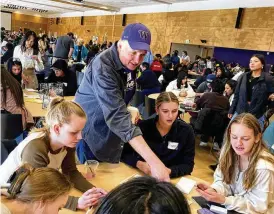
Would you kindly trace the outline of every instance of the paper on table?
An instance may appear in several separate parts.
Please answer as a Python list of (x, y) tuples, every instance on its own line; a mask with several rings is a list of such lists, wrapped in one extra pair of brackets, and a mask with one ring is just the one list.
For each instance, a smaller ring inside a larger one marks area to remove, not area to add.
[(36, 92), (38, 91), (30, 88), (26, 88), (25, 90), (31, 92)]
[(194, 202), (192, 200), (187, 199), (188, 205), (190, 205)]
[(27, 97), (23, 100), (25, 100), (25, 102), (37, 103), (41, 104), (42, 102), (42, 100), (40, 99), (36, 99)]
[(196, 185), (196, 181), (186, 178), (182, 177), (176, 185), (176, 187), (182, 191), (183, 193), (188, 194), (191, 192), (192, 188)]
[(39, 95), (26, 95), (27, 98), (40, 99)]

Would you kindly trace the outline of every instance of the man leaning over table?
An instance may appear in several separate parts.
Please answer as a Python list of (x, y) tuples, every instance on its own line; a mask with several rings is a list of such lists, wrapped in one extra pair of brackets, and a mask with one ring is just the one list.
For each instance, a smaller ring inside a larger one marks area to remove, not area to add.
[(134, 23), (126, 26), (119, 41), (96, 57), (90, 62), (88, 66), (81, 84), (76, 93), (75, 101), (80, 104), (87, 114), (88, 120), (83, 131), (83, 141), (77, 147), (78, 157), (82, 163), (87, 159), (97, 158), (101, 161), (113, 163), (119, 163), (124, 143), (127, 142), (132, 146), (134, 150), (144, 158), (151, 168), (151, 175), (160, 180), (169, 181), (169, 171), (165, 166), (152, 151), (144, 140), (140, 128), (134, 125), (131, 120), (131, 115), (127, 109), (127, 105), (135, 93), (135, 74), (134, 70), (139, 66), (147, 52), (150, 51), (151, 34), (148, 28), (140, 23)]

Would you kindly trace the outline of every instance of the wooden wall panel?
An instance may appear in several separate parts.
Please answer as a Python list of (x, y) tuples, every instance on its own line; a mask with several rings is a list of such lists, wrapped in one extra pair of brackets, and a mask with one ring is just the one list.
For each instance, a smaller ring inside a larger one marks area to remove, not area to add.
[(48, 19), (43, 17), (26, 15), (25, 14), (13, 13), (12, 14), (12, 30), (17, 31), (21, 28), (24, 30), (25, 27), (34, 31), (38, 34), (40, 31), (45, 32), (43, 31), (47, 32), (48, 30)]
[[(160, 53), (164, 55), (169, 52), (171, 43), (185, 43), (186, 40), (190, 40), (190, 44), (209, 46), (215, 46), (270, 51), (274, 51), (274, 7), (267, 7), (265, 8), (248, 8), (244, 10), (242, 21), (241, 29), (234, 29), (235, 25), (238, 9), (217, 10), (197, 11), (190, 11), (163, 13), (143, 14), (127, 14), (126, 24), (140, 22), (144, 24), (151, 30), (152, 36), (152, 41), (151, 48), (154, 53)], [(54, 21), (51, 25), (49, 20), (48, 25), (49, 31), (54, 32), (58, 32), (58, 35), (64, 35), (71, 30), (87, 42), (96, 34), (99, 38), (99, 42), (102, 42), (103, 36), (107, 34), (108, 41), (115, 41), (119, 39), (124, 28), (122, 25), (122, 15), (110, 15), (108, 16), (95, 16), (85, 17), (83, 26), (80, 25), (80, 17), (61, 18), (61, 25), (56, 25)], [(207, 43), (201, 43), (200, 39), (207, 40)]]
[(270, 7), (272, 8), (269, 8), (269, 13), (268, 22), (268, 26), (269, 28), (273, 28), (274, 30), (274, 7)]
[(235, 39), (235, 46), (236, 48), (245, 49), (264, 50), (269, 50), (270, 46), (270, 43), (273, 37), (273, 29), (239, 29), (237, 33), (237, 35)]
[(216, 23), (216, 27), (227, 28), (234, 28), (235, 26), (236, 21), (237, 17), (238, 9), (229, 9), (225, 10), (219, 10), (218, 22), (218, 26)]
[(235, 48), (235, 39), (237, 32), (237, 30), (236, 29), (226, 28), (219, 28), (215, 29), (211, 29), (214, 30), (214, 36), (215, 40), (214, 41), (213, 46), (222, 47), (226, 47)]
[(247, 8), (249, 9), (244, 9), (243, 17), (242, 21), (241, 28), (273, 28), (273, 16), (274, 18), (273, 12), (273, 8)]

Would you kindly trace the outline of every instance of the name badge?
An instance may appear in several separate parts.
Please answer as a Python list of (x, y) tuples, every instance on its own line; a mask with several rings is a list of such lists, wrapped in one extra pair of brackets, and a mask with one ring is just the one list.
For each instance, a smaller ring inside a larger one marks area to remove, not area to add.
[(178, 143), (177, 142), (173, 142), (169, 141), (168, 144), (168, 149), (175, 150), (179, 149), (178, 148)]

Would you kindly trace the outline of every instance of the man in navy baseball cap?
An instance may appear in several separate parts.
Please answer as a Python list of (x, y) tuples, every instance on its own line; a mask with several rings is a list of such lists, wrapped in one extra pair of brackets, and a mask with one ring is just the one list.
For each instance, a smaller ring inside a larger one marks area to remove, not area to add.
[(133, 50), (143, 50), (150, 51), (151, 38), (151, 34), (148, 28), (144, 25), (140, 23), (133, 23), (135, 24), (130, 24), (126, 26), (121, 37), (121, 40), (127, 40), (130, 46)]
[(151, 34), (148, 28), (144, 25), (140, 23), (133, 23), (135, 24), (130, 24), (126, 26), (124, 30), (120, 39), (117, 44), (117, 52), (118, 50), (120, 60), (125, 67), (129, 70), (133, 71), (134, 70), (142, 63), (145, 56), (148, 51), (150, 51), (151, 38)]
[(77, 152), (80, 162), (83, 163), (87, 160), (92, 159), (97, 159), (104, 162), (119, 163), (125, 143), (128, 143), (140, 156), (147, 164), (147, 168), (150, 168), (151, 175), (159, 180), (168, 181), (171, 170), (167, 168), (153, 152), (142, 137), (142, 133), (139, 127), (135, 124), (138, 119), (138, 113), (131, 112), (127, 109), (127, 105), (134, 95), (136, 87), (135, 78), (136, 80), (136, 69), (142, 62), (147, 52), (150, 51), (151, 38), (151, 34), (148, 28), (140, 23), (134, 23), (126, 26), (119, 41), (106, 50), (105, 50), (98, 55), (89, 63), (82, 81), (76, 93), (75, 100), (84, 110), (88, 118), (86, 125), (82, 132), (83, 140), (77, 146)]

